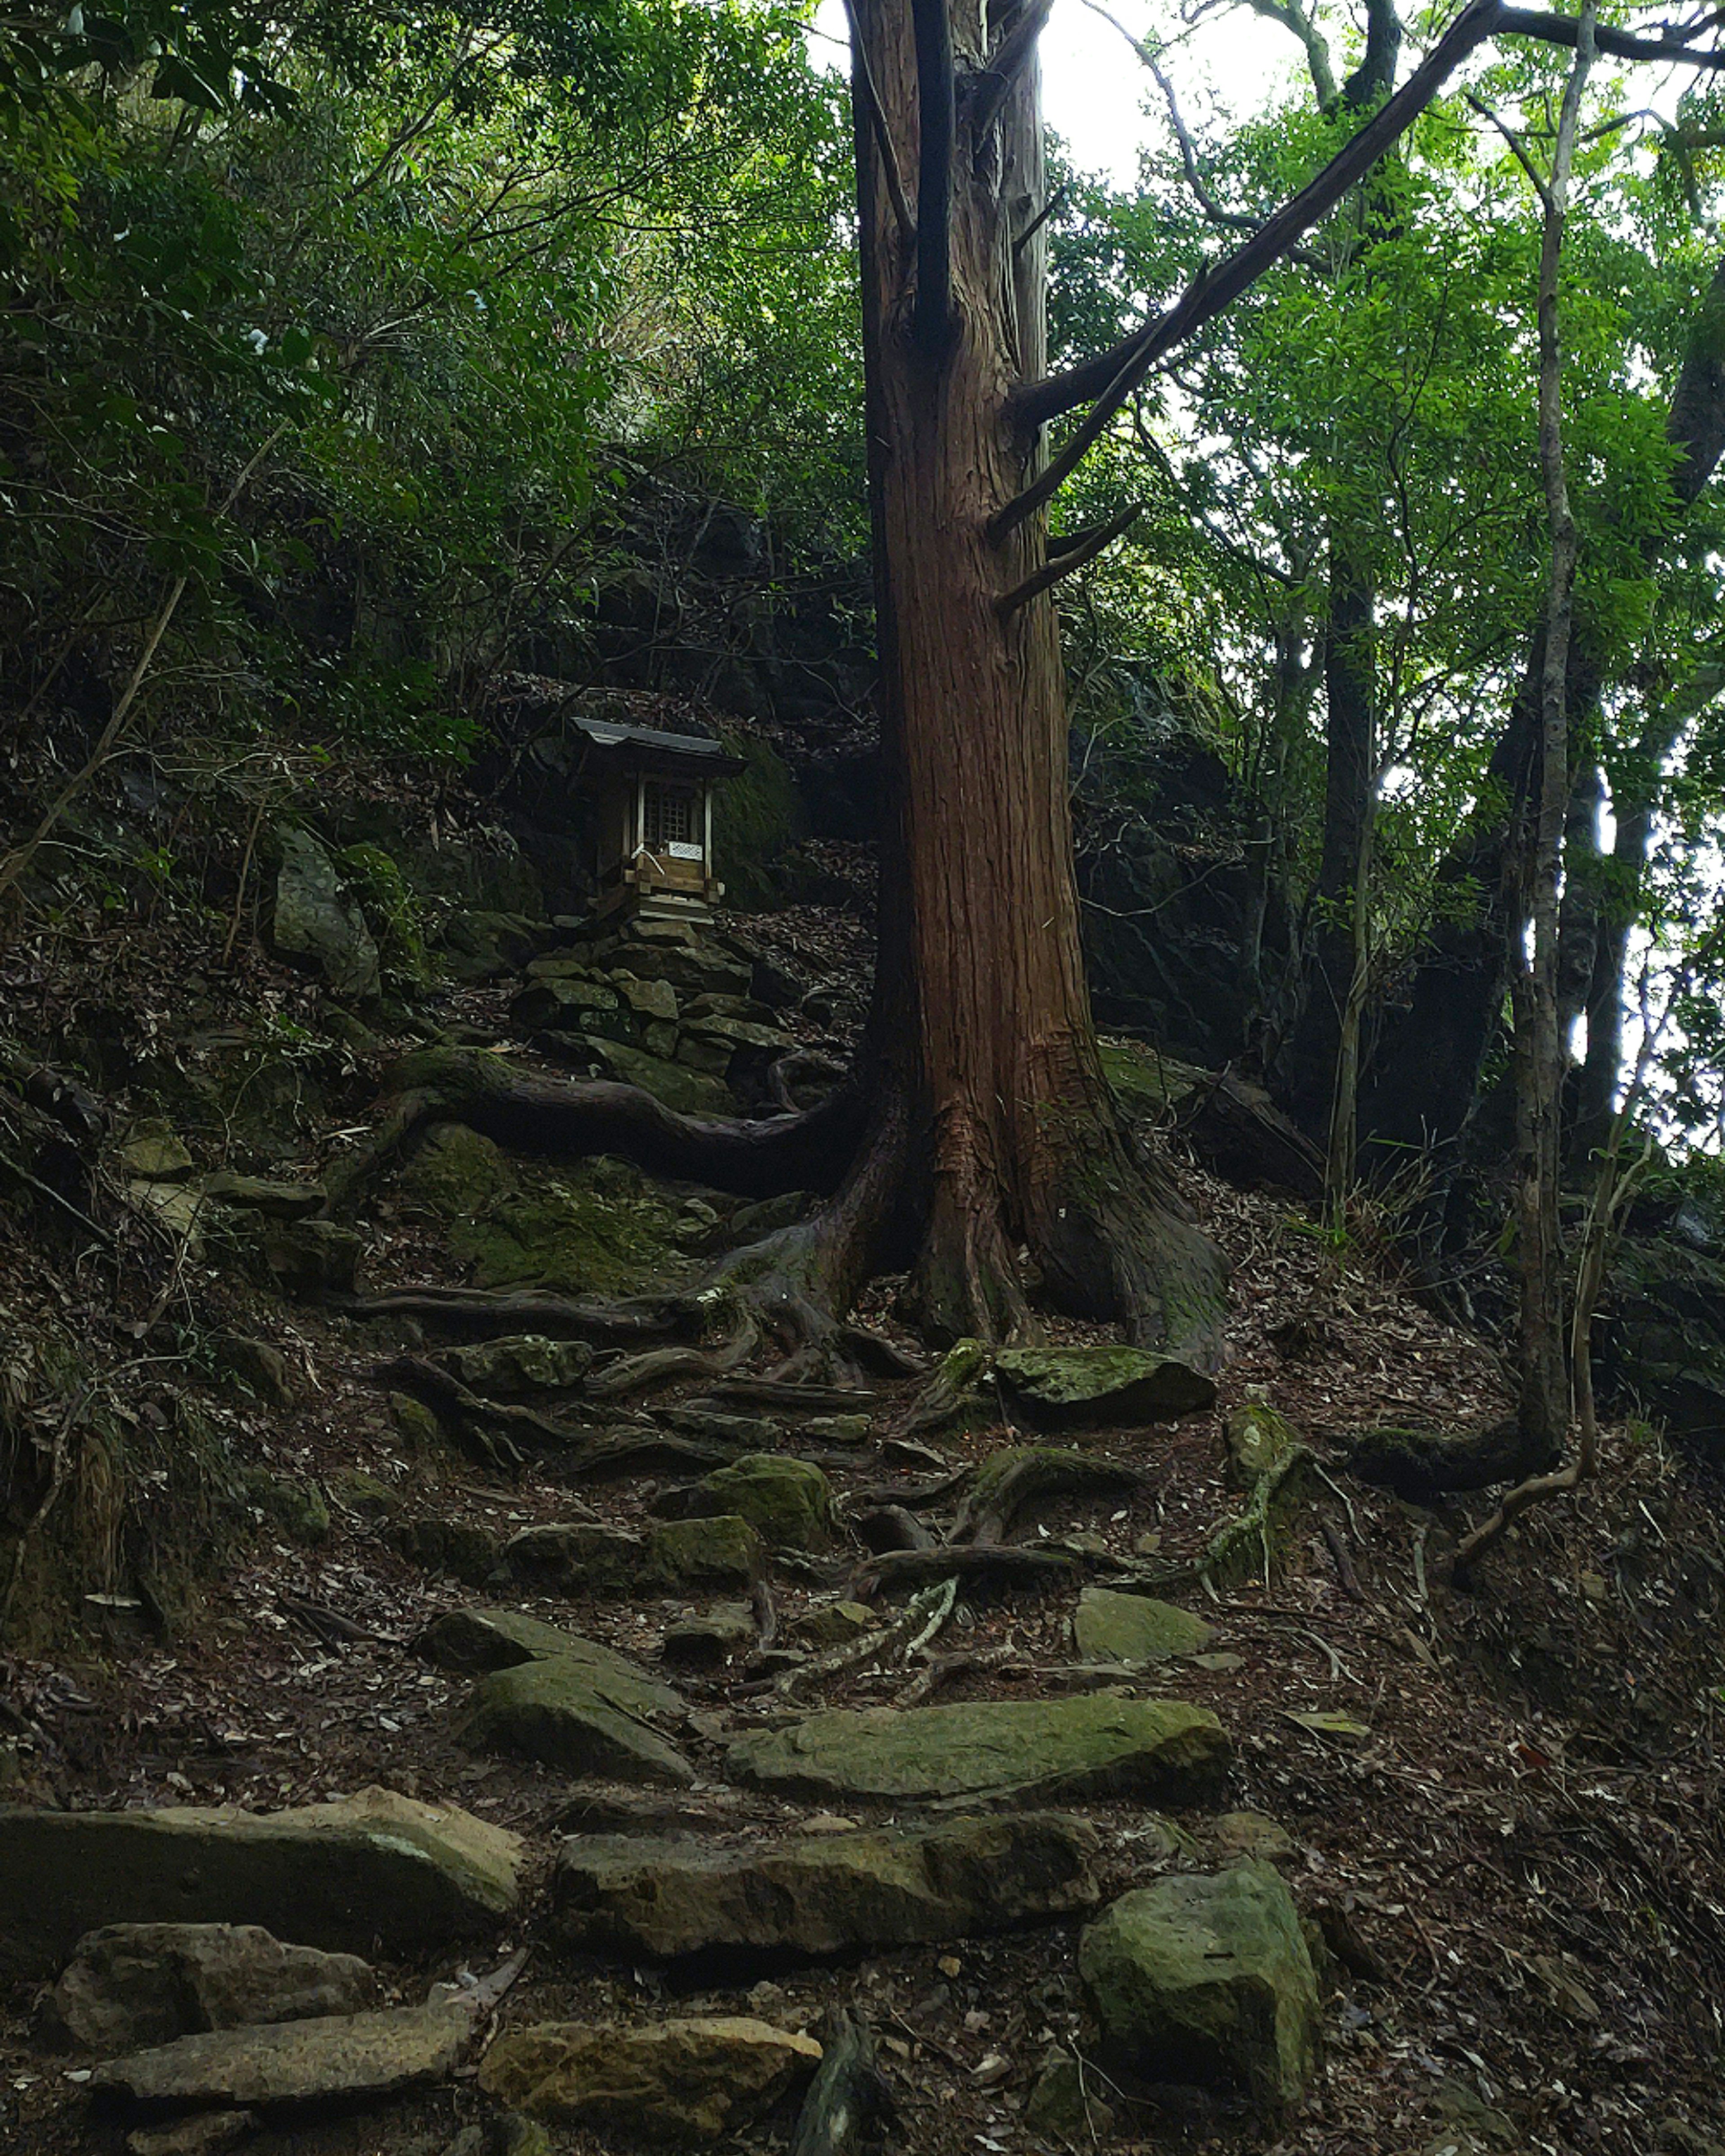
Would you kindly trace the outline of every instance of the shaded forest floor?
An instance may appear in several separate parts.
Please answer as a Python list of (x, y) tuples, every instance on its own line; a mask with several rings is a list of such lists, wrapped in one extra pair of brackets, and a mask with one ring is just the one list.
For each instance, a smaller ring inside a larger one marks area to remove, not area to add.
[[(1106, 1892), (1224, 1860), (1238, 1812), (1261, 1813), (1286, 1835), (1276, 1860), (1322, 1948), (1326, 2062), (1300, 2110), (1270, 2123), (1225, 2097), (1094, 2082), (1113, 2125), (1072, 2145), (1402, 2156), (1481, 2151), (1702, 2152), (1725, 2132), (1718, 2076), (1725, 1917), (1717, 1758), (1718, 1490), (1645, 1427), (1613, 1425), (1599, 1484), (1527, 1519), (1467, 1596), (1445, 1588), (1445, 1553), (1481, 1504), (1427, 1511), (1343, 1477), (1342, 1440), (1371, 1424), (1479, 1424), (1504, 1412), (1504, 1374), (1490, 1345), (1432, 1317), (1383, 1259), (1331, 1240), (1286, 1196), (1224, 1183), (1151, 1131), (1235, 1270), (1228, 1358), (1214, 1408), (1172, 1423), (1087, 1432), (1086, 1450), (1142, 1471), (1130, 1497), (1055, 1504), (1020, 1536), (1071, 1554), (1079, 1573), (1030, 1587), (968, 1588), (926, 1655), (815, 1677), (798, 1708), (1052, 1697), (1074, 1681), (1070, 1628), (1079, 1578), (1137, 1558), (1186, 1559), (1239, 1507), (1224, 1478), (1224, 1422), (1241, 1403), (1266, 1397), (1329, 1463), (1267, 1580), (1181, 1598), (1215, 1629), (1203, 1656), (1117, 1673), (1122, 1696), (1182, 1698), (1215, 1711), (1235, 1748), (1224, 1804), (1178, 1815), (1169, 1847), (1137, 1804), (1092, 1802)], [(687, 1790), (583, 1784), (522, 1758), (475, 1755), (453, 1732), (465, 1685), (412, 1652), (414, 1636), (440, 1610), (506, 1604), (658, 1666), (665, 1632), (723, 1597), (547, 1594), (430, 1573), (403, 1555), (404, 1524), (429, 1520), (491, 1548), (531, 1526), (573, 1519), (639, 1529), (672, 1475), (571, 1486), (545, 1464), (501, 1475), (405, 1414), (379, 1365), (444, 1346), (406, 1320), (358, 1323), (312, 1300), (285, 1301), (168, 1230), (104, 1170), (100, 1245), (15, 1186), (0, 1292), (12, 1342), (69, 1332), (89, 1376), (146, 1440), (171, 1449), (190, 1407), (228, 1459), (298, 1494), (297, 1509), (256, 1502), (203, 1563), (172, 1625), (117, 1573), (99, 1598), (0, 1653), (0, 1796), (73, 1809), (166, 1804), (295, 1805), (373, 1784), (456, 1804), (528, 1838), (536, 1886), (496, 1947), (534, 1949), (501, 2019), (643, 2021), (674, 2011), (743, 2013), (812, 2032), (836, 2001), (867, 2013), (899, 2112), (896, 2144), (931, 2156), (1052, 2146), (1022, 2113), (1048, 2056), (1091, 2048), (1075, 1973), (1076, 1921), (686, 1989), (661, 1970), (576, 1956), (557, 1945), (537, 1896), (560, 1833), (679, 1830), (721, 1840), (785, 1834), (818, 1810), (725, 1782), (725, 1744), (785, 1711), (770, 1689), (803, 1615), (849, 1593), (865, 1554), (850, 1530), (871, 1508), (908, 1501), (938, 1527), (952, 1506), (919, 1493), (1027, 1433), (1005, 1406), (959, 1431), (906, 1434), (916, 1382), (882, 1381), (860, 1404), (866, 1432), (806, 1434), (793, 1413), (721, 1399), (718, 1409), (755, 1419), (756, 1445), (815, 1460), (829, 1481), (841, 1527), (835, 1549), (778, 1553), (768, 1583), (778, 1660), (742, 1645), (726, 1666), (666, 1671), (691, 1709)], [(285, 1116), (227, 1158), (308, 1181), (363, 1138), (383, 1060), (429, 1034), (490, 1044), (538, 1065), (543, 1051), (511, 1033), (510, 980), (428, 989), (413, 1030), (332, 1025), (328, 1003), (245, 937), (229, 972), (187, 967), (182, 918), (167, 906), (121, 947), (74, 917), (12, 947), (4, 981), (19, 1034), (73, 1045), (124, 1026), (131, 1076), (105, 1096), (116, 1116), (162, 1108), (150, 1059), (183, 1031), (267, 1033), (301, 1085)], [(0, 2140), (18, 2152), (118, 2151), (125, 2128), (91, 2117), (76, 2063), (44, 2051), (32, 2027), (39, 1987), (13, 1986), (0, 2032)], [(485, 2101), (460, 2082), (389, 2108), (259, 2128), (257, 2156), (439, 2156)], [(839, 1050), (867, 941), (864, 914), (812, 908), (734, 925), (829, 995), (796, 1037)], [(359, 1218), (366, 1288), (459, 1282), (473, 1270), (409, 1171), (372, 1194)], [(736, 1201), (627, 1179), (618, 1204), (664, 1215), (681, 1278), (696, 1277)], [(236, 1334), (275, 1348), (288, 1381), (272, 1403), (216, 1381), (199, 1343)], [(705, 1384), (659, 1393), (607, 1427), (666, 1429)], [(403, 2002), (452, 1969), (443, 1961), (386, 1970)], [(872, 1291), (868, 1322), (901, 1344), (888, 1281)], [(579, 2156), (611, 2143), (559, 2128), (552, 2146)], [(58, 1523), (69, 1532), (94, 1493), (71, 1488)], [(768, 2121), (740, 2144), (782, 2146), (783, 2122)], [(193, 1140), (199, 1170), (222, 1166), (221, 1149)]]

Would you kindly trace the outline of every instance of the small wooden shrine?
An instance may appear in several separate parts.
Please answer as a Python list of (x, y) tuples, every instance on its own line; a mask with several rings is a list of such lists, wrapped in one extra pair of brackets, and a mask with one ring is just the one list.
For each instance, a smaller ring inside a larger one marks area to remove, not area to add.
[(704, 913), (721, 898), (724, 887), (713, 874), (713, 788), (716, 780), (741, 773), (744, 764), (715, 740), (577, 716), (573, 722), (585, 739), (576, 778), (593, 788), (598, 811), (597, 893), (593, 911), (603, 916), (616, 911), (682, 917)]

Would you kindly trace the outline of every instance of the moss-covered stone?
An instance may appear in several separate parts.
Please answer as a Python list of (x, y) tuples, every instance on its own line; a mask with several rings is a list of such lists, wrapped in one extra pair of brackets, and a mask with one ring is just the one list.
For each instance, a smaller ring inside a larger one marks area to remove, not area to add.
[(732, 1747), (726, 1763), (730, 1778), (783, 1794), (824, 1799), (889, 1801), (976, 1797), (1030, 1804), (1115, 1794), (1181, 1801), (1214, 1786), (1229, 1763), (1228, 1742), (1214, 1715), (1179, 1702), (1135, 1701), (1094, 1696), (1022, 1702), (982, 1702), (948, 1707), (829, 1711), (783, 1729), (752, 1731)]
[(405, 1194), (442, 1222), (455, 1222), (483, 1212), (517, 1188), (516, 1177), (507, 1158), (493, 1141), (461, 1123), (437, 1124), (429, 1131), (401, 1174), (401, 1186)]
[(692, 1517), (732, 1514), (750, 1522), (770, 1547), (819, 1552), (830, 1548), (834, 1533), (831, 1490), (824, 1472), (814, 1463), (771, 1454), (748, 1455), (705, 1477), (685, 1499)]
[(427, 952), (418, 899), (394, 858), (380, 845), (365, 840), (344, 848), (336, 858), (349, 895), (358, 902), (379, 952), (382, 973), (394, 986), (422, 990), (429, 985), (436, 974)]
[(793, 774), (774, 749), (759, 737), (726, 737), (726, 746), (744, 762), (743, 772), (721, 781), (715, 791), (714, 814), (721, 870), (730, 902), (746, 910), (762, 910), (781, 902), (783, 895), (774, 873), (783, 855), (804, 836), (804, 818)]
[(883, 1620), (876, 1612), (865, 1604), (846, 1599), (818, 1605), (795, 1619), (788, 1628), (789, 1635), (799, 1643), (821, 1650), (850, 1644), (870, 1631), (880, 1629)]
[(1214, 1380), (1181, 1361), (1132, 1348), (1099, 1346), (1064, 1348), (1015, 1348), (999, 1351), (993, 1358), (994, 1372), (1027, 1413), (1053, 1427), (1079, 1428), (1114, 1424), (1130, 1425), (1175, 1418), (1208, 1409), (1216, 1398)]
[(760, 1535), (749, 1522), (737, 1516), (719, 1516), (662, 1524), (649, 1538), (649, 1565), (667, 1591), (690, 1592), (751, 1587), (764, 1569), (765, 1553)]
[(1270, 1866), (1250, 1858), (1212, 1877), (1171, 1876), (1122, 1897), (1082, 1937), (1078, 1954), (1081, 1978), (1110, 2056), (1147, 2078), (1242, 2087), (1265, 2105), (1279, 2107), (1298, 2100), (1315, 2069), (1320, 2030), (1318, 1988), (1296, 1911), (1284, 1882)]
[(507, 1399), (526, 1397), (537, 1392), (569, 1391), (579, 1387), (593, 1359), (593, 1349), (588, 1342), (528, 1335), (508, 1336), (451, 1351), (446, 1359), (462, 1383), (484, 1397)]
[(737, 1101), (722, 1079), (644, 1049), (597, 1039), (592, 1044), (594, 1053), (608, 1074), (650, 1093), (665, 1106), (682, 1114), (731, 1116), (737, 1112)]
[(483, 1586), (497, 1568), (501, 1546), (495, 1536), (475, 1522), (452, 1517), (423, 1517), (394, 1522), (388, 1537), (393, 1546), (404, 1559), (430, 1573), (447, 1574), (470, 1586)]
[(1123, 1114), (1132, 1122), (1161, 1121), (1210, 1075), (1198, 1066), (1169, 1059), (1144, 1043), (1125, 1040), (1108, 1040), (1098, 1045), (1104, 1074)]
[(448, 1439), (435, 1414), (421, 1401), (405, 1393), (392, 1392), (388, 1396), (388, 1404), (391, 1422), (410, 1450), (423, 1456), (434, 1456), (445, 1450)]
[(368, 1471), (353, 1466), (336, 1469), (328, 1477), (325, 1486), (331, 1501), (341, 1509), (361, 1519), (378, 1522), (393, 1517), (401, 1511), (403, 1502), (401, 1492)]
[(121, 1164), (129, 1177), (147, 1183), (179, 1183), (193, 1175), (194, 1163), (190, 1152), (164, 1121), (151, 1118), (135, 1125), (120, 1150)]
[(1089, 1586), (1083, 1590), (1074, 1620), (1075, 1643), (1081, 1659), (1142, 1667), (1204, 1650), (1215, 1635), (1213, 1627), (1190, 1612), (1160, 1599)]
[(290, 1541), (311, 1548), (327, 1541), (332, 1527), (328, 1503), (316, 1484), (306, 1480), (280, 1476), (259, 1466), (243, 1470), (241, 1481), (246, 1501), (270, 1524)]

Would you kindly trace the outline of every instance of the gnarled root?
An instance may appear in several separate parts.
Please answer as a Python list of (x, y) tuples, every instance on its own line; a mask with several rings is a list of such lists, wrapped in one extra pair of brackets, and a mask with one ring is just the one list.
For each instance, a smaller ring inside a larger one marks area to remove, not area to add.
[(374, 1176), (407, 1152), (423, 1130), (438, 1122), (458, 1122), (519, 1150), (574, 1158), (603, 1152), (623, 1157), (649, 1173), (700, 1182), (753, 1199), (798, 1189), (830, 1190), (838, 1185), (862, 1130), (863, 1108), (859, 1086), (843, 1084), (814, 1109), (757, 1122), (680, 1114), (642, 1090), (617, 1081), (561, 1080), (519, 1068), (495, 1055), (444, 1048), (425, 1050), (403, 1059), (388, 1075), (381, 1127), (372, 1145), (331, 1173), (331, 1204), (352, 1202)]

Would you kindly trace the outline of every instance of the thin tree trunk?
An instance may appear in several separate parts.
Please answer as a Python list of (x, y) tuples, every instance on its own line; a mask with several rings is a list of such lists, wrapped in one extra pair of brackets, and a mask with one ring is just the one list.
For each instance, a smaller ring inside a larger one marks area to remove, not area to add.
[(1579, 541), (1568, 488), (1563, 444), (1560, 272), (1572, 168), (1582, 97), (1593, 58), (1595, 0), (1584, 0), (1575, 54), (1562, 101), (1549, 178), (1543, 184), (1543, 225), (1538, 288), (1538, 449), (1550, 535), (1544, 660), (1541, 678), (1540, 791), (1531, 854), (1527, 908), (1532, 927), (1532, 952), (1515, 969), (1517, 1169), (1516, 1204), (1521, 1264), (1521, 1385), (1519, 1414), (1525, 1439), (1555, 1458), (1568, 1427), (1570, 1400), (1564, 1335), (1559, 1199), (1562, 1078), (1565, 1062), (1558, 1006), (1562, 844), (1568, 797), (1568, 662)]

